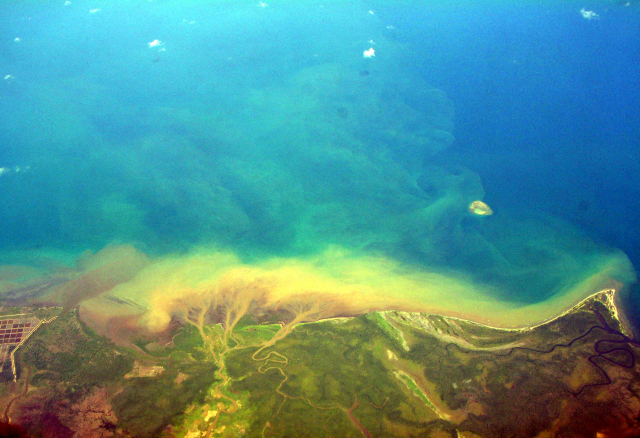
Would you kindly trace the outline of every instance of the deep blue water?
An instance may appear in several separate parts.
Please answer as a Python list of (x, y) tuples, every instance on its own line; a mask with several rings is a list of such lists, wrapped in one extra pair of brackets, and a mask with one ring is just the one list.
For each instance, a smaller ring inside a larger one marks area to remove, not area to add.
[[(53, 246), (95, 250), (113, 241), (130, 242), (153, 254), (187, 250), (198, 244), (214, 243), (253, 258), (271, 255), (306, 255), (335, 243), (362, 251), (378, 251), (430, 269), (460, 271), (497, 289), (499, 297), (526, 302), (542, 300), (597, 269), (597, 261), (619, 248), (640, 268), (640, 153), (637, 146), (640, 132), (640, 24), (638, 7), (609, 2), (471, 2), (445, 5), (441, 2), (246, 2), (113, 1), (32, 2), (8, 0), (0, 8), (0, 168), (0, 244), (4, 250)], [(496, 211), (494, 217), (470, 218), (465, 206), (480, 197)], [(640, 300), (632, 293), (628, 310), (640, 322)], [(584, 19), (581, 8), (597, 13), (598, 18)], [(444, 132), (451, 132), (456, 140), (450, 145)], [(374, 47), (375, 57), (362, 56)]]
[[(522, 6), (503, 7), (488, 11), (486, 4), (459, 10), (416, 10), (409, 20), (399, 9), (392, 12), (404, 28), (412, 28), (409, 39), (423, 42), (415, 57), (429, 60), (413, 66), (427, 81), (444, 90), (456, 105), (455, 129), (456, 143), (440, 158), (462, 162), (482, 175), (488, 200), (498, 207), (522, 210), (541, 209), (576, 224), (593, 238), (622, 249), (638, 269), (640, 265), (640, 111), (640, 25), (636, 8), (610, 2), (591, 2), (580, 6), (598, 11), (599, 19), (584, 20), (573, 4), (539, 8), (535, 3)], [(632, 296), (632, 307), (640, 308), (640, 301)]]

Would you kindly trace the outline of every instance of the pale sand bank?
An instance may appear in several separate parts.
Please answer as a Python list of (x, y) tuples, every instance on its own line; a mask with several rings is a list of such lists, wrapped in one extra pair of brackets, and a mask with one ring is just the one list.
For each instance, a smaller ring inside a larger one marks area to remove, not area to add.
[(241, 308), (246, 312), (264, 313), (284, 308), (293, 312), (314, 306), (316, 310), (309, 318), (313, 320), (385, 310), (395, 310), (435, 314), (467, 320), (497, 328), (520, 329), (533, 327), (557, 317), (592, 295), (604, 290), (619, 290), (624, 284), (623, 280), (632, 281), (636, 278), (624, 254), (616, 253), (592, 265), (579, 281), (560, 286), (551, 298), (532, 304), (524, 304), (499, 299), (495, 289), (471, 281), (466, 275), (452, 276), (409, 268), (391, 259), (378, 256), (356, 256), (343, 249), (333, 248), (326, 252), (306, 259), (275, 258), (253, 265), (244, 264), (232, 253), (207, 251), (149, 261), (134, 277), (83, 303), (84, 311), (108, 319), (124, 311), (138, 315), (141, 324), (151, 331), (163, 331), (174, 316), (184, 313), (186, 308)]
[[(358, 254), (338, 247), (332, 247), (312, 257), (300, 258), (273, 258), (252, 264), (243, 263), (234, 253), (205, 248), (188, 254), (151, 259), (128, 244), (108, 247), (93, 255), (85, 254), (78, 259), (75, 267), (55, 267), (40, 280), (46, 284), (46, 275), (59, 277), (62, 270), (68, 281), (51, 288), (46, 298), (67, 305), (81, 305), (82, 311), (97, 321), (128, 318), (152, 331), (163, 331), (172, 319), (190, 307), (229, 308), (239, 307), (244, 312), (264, 313), (280, 309), (296, 312), (311, 306), (316, 309), (307, 319), (322, 319), (338, 316), (357, 315), (373, 311), (394, 310), (435, 314), (467, 320), (493, 327), (520, 329), (532, 327), (558, 317), (589, 296), (604, 290), (618, 290), (635, 280), (635, 274), (626, 256), (618, 251), (595, 259), (578, 277), (565, 279), (548, 299), (533, 304), (525, 304), (498, 298), (505, 292), (474, 281), (465, 273), (444, 274), (408, 266), (388, 257)], [(29, 284), (38, 284), (33, 272), (13, 266), (0, 271), (11, 274), (0, 280), (0, 291), (20, 290), (22, 278), (29, 277)]]

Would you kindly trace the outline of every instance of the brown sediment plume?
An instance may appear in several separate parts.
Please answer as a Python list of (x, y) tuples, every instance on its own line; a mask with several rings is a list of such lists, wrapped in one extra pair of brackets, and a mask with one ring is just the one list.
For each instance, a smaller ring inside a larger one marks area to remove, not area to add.
[[(143, 337), (150, 335), (145, 328), (145, 326), (140, 320), (147, 309), (141, 307), (135, 303), (114, 299), (106, 294), (83, 301), (78, 307), (79, 318), (90, 328), (100, 335), (109, 338), (118, 345), (122, 345), (132, 347), (138, 349), (130, 343), (132, 336)], [(151, 336), (156, 338), (162, 335), (159, 331)]]
[(108, 246), (95, 254), (85, 253), (79, 259), (77, 264), (78, 270), (77, 277), (57, 287), (47, 298), (59, 303), (67, 310), (74, 308), (81, 302), (99, 295), (114, 288), (118, 284), (128, 281), (149, 263), (149, 258), (130, 245), (119, 245), (117, 246)]
[(215, 282), (210, 282), (194, 287), (187, 287), (180, 291), (175, 289), (171, 292), (177, 297), (168, 303), (167, 309), (171, 316), (176, 318), (197, 328), (202, 338), (205, 338), (204, 328), (206, 324), (221, 323), (224, 329), (224, 338), (228, 337), (242, 317), (250, 313), (265, 312), (264, 307), (268, 290), (267, 285), (260, 279), (252, 279), (247, 269), (235, 271)]
[(153, 333), (162, 333), (172, 321), (176, 320), (195, 326), (203, 339), (207, 338), (204, 326), (218, 322), (224, 330), (223, 338), (227, 339), (232, 336), (233, 329), (244, 316), (249, 314), (259, 318), (263, 314), (280, 313), (285, 321), (282, 334), (286, 334), (296, 324), (344, 314), (355, 315), (376, 308), (384, 308), (384, 300), (370, 296), (364, 307), (358, 300), (357, 291), (347, 282), (332, 277), (315, 266), (317, 261), (304, 261), (286, 259), (272, 260), (261, 266), (250, 266), (242, 264), (234, 255), (218, 252), (196, 255), (164, 258), (150, 263), (129, 281), (119, 283), (109, 291), (84, 301), (79, 308), (81, 316), (93, 329), (114, 339), (123, 340), (122, 333), (133, 330), (136, 323), (139, 329)]
[[(160, 258), (149, 262), (129, 250), (123, 250), (136, 264), (133, 270), (120, 272), (115, 265), (108, 263), (88, 271), (89, 294), (74, 293), (80, 288), (72, 284), (69, 303), (91, 296), (80, 304), (81, 317), (91, 319), (91, 325), (100, 332), (122, 339), (125, 333), (136, 331), (161, 334), (175, 321), (193, 325), (206, 338), (206, 325), (220, 324), (223, 339), (233, 339), (233, 329), (245, 315), (252, 315), (255, 321), (265, 320), (265, 315), (276, 316), (282, 323), (282, 335), (286, 335), (295, 324), (338, 316), (352, 316), (378, 310), (394, 310), (440, 314), (505, 328), (527, 327), (557, 316), (585, 297), (598, 290), (620, 271), (625, 269), (626, 258), (622, 255), (603, 258), (601, 262), (592, 266), (582, 279), (575, 281), (549, 299), (535, 304), (520, 304), (496, 298), (500, 294), (461, 275), (435, 273), (423, 268), (407, 266), (384, 256), (355, 253), (335, 247), (306, 258), (272, 258), (259, 263), (247, 264), (231, 253), (214, 250), (204, 250), (185, 255)], [(95, 285), (96, 278), (114, 275)]]
[(320, 301), (317, 297), (309, 296), (304, 299), (304, 297), (297, 297), (285, 304), (281, 306), (292, 315), (293, 319), (283, 324), (278, 332), (269, 340), (263, 343), (260, 347), (252, 356), (253, 359), (259, 360), (260, 354), (263, 350), (274, 345), (278, 341), (286, 337), (293, 329), (297, 324), (317, 321), (324, 318), (335, 316), (336, 301), (328, 300)]

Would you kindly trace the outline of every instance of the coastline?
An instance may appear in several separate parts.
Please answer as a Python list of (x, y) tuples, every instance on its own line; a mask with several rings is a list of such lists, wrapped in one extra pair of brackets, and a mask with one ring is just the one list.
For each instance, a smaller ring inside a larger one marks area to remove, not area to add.
[(619, 317), (620, 313), (613, 299), (618, 295), (618, 291), (614, 288), (610, 289), (606, 289), (593, 293), (576, 304), (555, 317), (552, 317), (536, 324), (519, 327), (506, 327), (498, 325), (492, 325), (458, 317), (451, 317), (444, 315), (436, 315), (447, 319), (456, 320), (489, 329), (512, 332), (521, 333), (529, 332), (537, 328), (551, 323), (561, 318), (578, 310), (590, 301), (597, 300), (606, 306), (611, 313), (611, 316), (618, 321), (626, 332), (627, 328), (622, 322)]
[[(608, 288), (593, 293), (558, 315), (544, 320), (535, 324), (518, 327), (501, 326), (500, 324), (491, 324), (478, 321), (470, 317), (447, 315), (443, 313), (414, 311), (392, 310), (374, 310), (365, 314), (371, 313), (409, 315), (419, 316), (438, 317), (448, 321), (455, 321), (464, 323), (491, 330), (516, 333), (528, 333), (538, 328), (552, 323), (570, 314), (577, 312), (593, 301), (597, 301), (604, 305), (609, 312), (611, 317), (620, 324), (621, 332), (629, 337), (633, 338), (634, 332), (625, 315), (620, 309), (619, 299), (620, 290), (615, 288)], [(303, 322), (298, 325), (314, 324), (320, 321), (343, 322), (360, 315), (354, 315), (352, 316), (340, 316), (325, 318), (318, 321), (313, 321)]]
[(634, 326), (624, 310), (623, 300), (623, 296), (632, 286), (623, 285), (622, 287), (613, 294), (612, 301), (612, 306), (616, 311), (615, 316), (622, 328), (622, 332), (631, 338), (637, 339), (638, 330)]

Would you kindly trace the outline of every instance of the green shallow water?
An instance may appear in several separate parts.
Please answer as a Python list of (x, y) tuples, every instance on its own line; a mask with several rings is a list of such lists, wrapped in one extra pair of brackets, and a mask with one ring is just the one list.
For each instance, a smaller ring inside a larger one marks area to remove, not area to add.
[[(621, 252), (593, 242), (568, 222), (552, 217), (541, 208), (511, 209), (484, 191), (482, 176), (469, 167), (441, 159), (441, 153), (455, 144), (455, 105), (443, 91), (427, 83), (406, 66), (418, 62), (391, 24), (372, 7), (343, 2), (243, 6), (229, 2), (136, 5), (117, 1), (92, 12), (73, 4), (56, 9), (62, 20), (54, 27), (20, 23), (13, 33), (24, 35), (10, 47), (17, 76), (4, 84), (12, 112), (3, 117), (4, 138), (12, 138), (3, 156), (1, 207), (6, 231), (1, 240), (6, 250), (28, 249), (30, 260), (5, 260), (9, 263), (38, 264), (38, 247), (96, 251), (108, 244), (131, 244), (161, 263), (171, 256), (181, 264), (195, 253), (211, 258), (206, 282), (218, 277), (220, 269), (234, 265), (265, 273), (274, 267), (278, 281), (286, 280), (286, 265), (298, 270), (308, 283), (291, 278), (298, 288), (289, 294), (326, 293), (349, 286), (359, 309), (368, 298), (375, 302), (369, 307), (400, 306), (467, 314), (480, 305), (487, 320), (500, 320), (503, 309), (549, 303), (549, 316), (613, 280), (625, 284), (635, 281), (633, 267)], [(470, 202), (483, 199), (499, 204), (493, 216), (479, 217), (468, 212)], [(40, 24), (44, 17), (33, 3), (20, 5)], [(231, 254), (234, 263), (215, 266), (220, 254)], [(447, 4), (452, 12), (469, 3)], [(38, 67), (53, 63), (45, 76)], [(154, 295), (156, 289), (131, 294)], [(376, 56), (364, 56), (373, 47)]]

